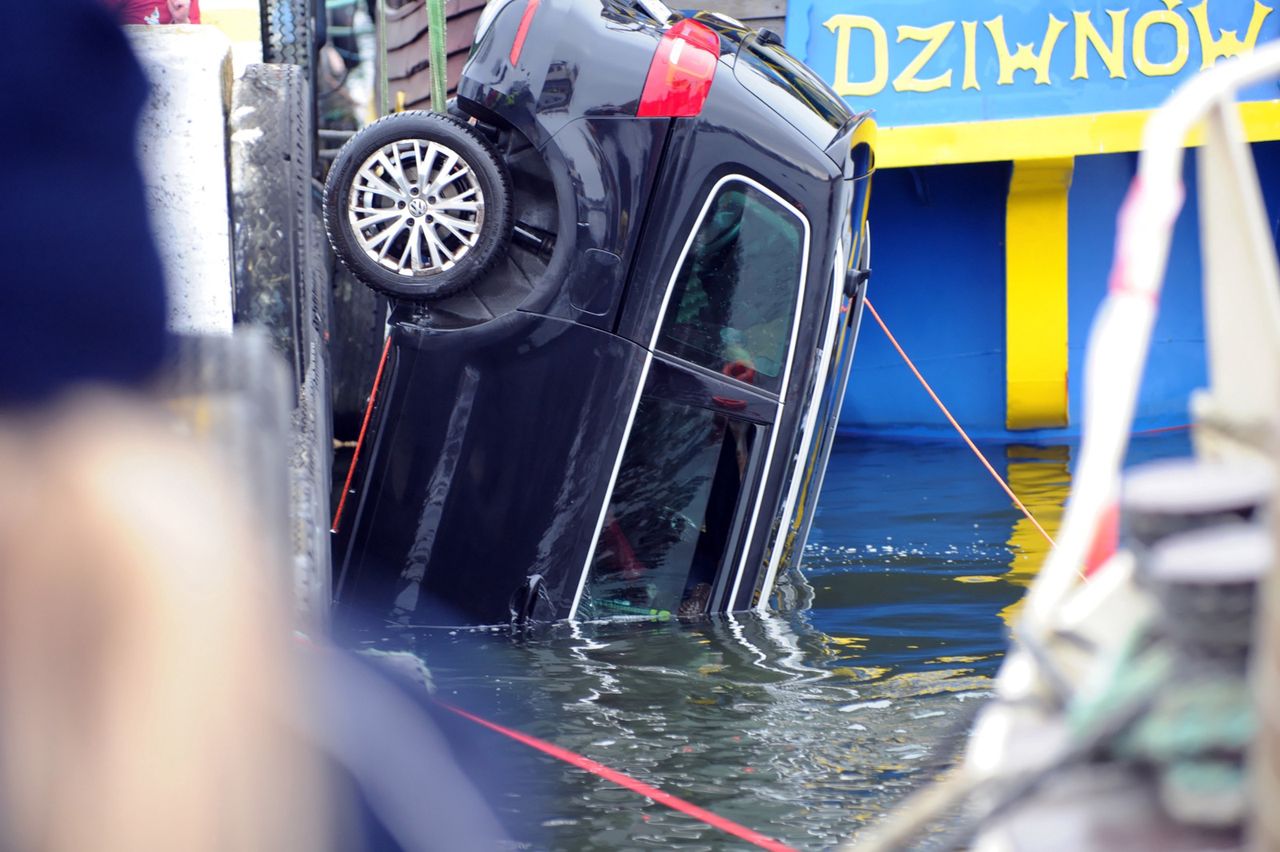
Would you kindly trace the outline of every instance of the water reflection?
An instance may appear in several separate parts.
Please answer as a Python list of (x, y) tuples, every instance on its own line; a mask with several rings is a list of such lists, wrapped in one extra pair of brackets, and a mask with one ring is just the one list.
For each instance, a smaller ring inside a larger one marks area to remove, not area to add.
[[(894, 802), (950, 765), (1001, 658), (1011, 615), (1047, 546), (961, 445), (844, 440), (836, 446), (805, 564), (814, 604), (805, 611), (681, 621), (619, 621), (551, 626), (516, 638), (505, 632), (397, 630), (361, 637), (367, 644), (410, 649), (427, 661), (443, 698), (617, 768), (801, 849), (827, 849), (887, 810)], [(539, 849), (738, 849), (742, 843), (586, 774), (560, 765), (484, 731), (475, 735), (505, 769), (495, 805), (514, 834)], [(983, 447), (1051, 534), (1055, 530), (1074, 455), (1066, 448)], [(1185, 435), (1135, 444), (1136, 458), (1186, 453)]]
[[(1056, 539), (1070, 485), (1069, 461), (1071, 448), (1066, 446), (1034, 447), (1011, 446), (1006, 449), (1007, 467), (1007, 482), (1048, 535)], [(1026, 588), (1049, 554), (1050, 544), (1026, 517), (1018, 517), (1009, 538), (1011, 557), (1009, 569), (1004, 575), (1006, 581)], [(1024, 599), (1020, 598), (1000, 611), (1000, 615), (1007, 624), (1011, 624)]]
[[(927, 673), (894, 672), (882, 666), (860, 665), (856, 646), (814, 630), (806, 613), (680, 622), (611, 622), (555, 627), (519, 641), (494, 633), (418, 631), (385, 638), (426, 657), (439, 690), (455, 704), (486, 707), (491, 717), (625, 771), (723, 815), (802, 848), (828, 847), (924, 778), (934, 777), (948, 762), (973, 700), (984, 695), (988, 680), (956, 660)], [(732, 839), (574, 769), (539, 765), (540, 759), (494, 737), (492, 743), (510, 769), (497, 806), (516, 835), (551, 849), (729, 848)]]

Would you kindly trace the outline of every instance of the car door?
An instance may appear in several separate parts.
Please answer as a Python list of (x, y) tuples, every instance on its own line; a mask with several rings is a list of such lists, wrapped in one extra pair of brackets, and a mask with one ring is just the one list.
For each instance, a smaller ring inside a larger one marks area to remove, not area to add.
[(570, 617), (591, 618), (632, 615), (658, 617), (733, 609), (754, 586), (756, 576), (746, 577), (748, 554), (756, 540), (793, 358), (809, 253), (810, 231), (807, 217), (772, 189), (749, 176), (729, 173), (708, 188), (699, 213), (687, 235), (657, 311), (645, 367)]

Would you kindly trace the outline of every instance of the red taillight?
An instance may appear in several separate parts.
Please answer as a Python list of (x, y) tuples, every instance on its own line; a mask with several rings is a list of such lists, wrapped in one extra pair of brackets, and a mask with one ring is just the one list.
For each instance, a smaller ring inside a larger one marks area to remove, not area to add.
[(663, 35), (649, 70), (637, 113), (641, 117), (685, 117), (699, 114), (711, 86), (719, 56), (719, 37), (708, 27), (690, 19), (683, 19), (675, 24)]
[(522, 17), (510, 53), (510, 60), (513, 65), (518, 62), (530, 25), (541, 0), (529, 0)]

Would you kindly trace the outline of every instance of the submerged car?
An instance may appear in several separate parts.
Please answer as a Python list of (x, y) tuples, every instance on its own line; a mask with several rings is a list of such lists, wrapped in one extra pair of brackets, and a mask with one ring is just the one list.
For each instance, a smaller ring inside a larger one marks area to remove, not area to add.
[(378, 121), (349, 141), (329, 174), (324, 215), (335, 250), (357, 276), (392, 299), (386, 353), (335, 527), (335, 600), (340, 608), (408, 624), (473, 623), (636, 616), (663, 618), (764, 607), (779, 573), (799, 564), (843, 397), (867, 280), (865, 222), (873, 163), (874, 122), (851, 111), (815, 74), (785, 52), (777, 35), (713, 13), (680, 15), (651, 0), (492, 0), (483, 14), (449, 114), (399, 113)]

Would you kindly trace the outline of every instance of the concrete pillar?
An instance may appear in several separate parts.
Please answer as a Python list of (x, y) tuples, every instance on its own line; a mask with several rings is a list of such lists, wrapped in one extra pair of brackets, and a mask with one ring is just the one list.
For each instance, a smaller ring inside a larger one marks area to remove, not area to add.
[(233, 316), (227, 178), (226, 118), (230, 97), (231, 68), (229, 39), (217, 29), (204, 26), (177, 26), (131, 26), (125, 28), (152, 84), (151, 97), (139, 127), (139, 157), (145, 181), (152, 227), (165, 271), (170, 294), (170, 326), (176, 333), (231, 334)]

